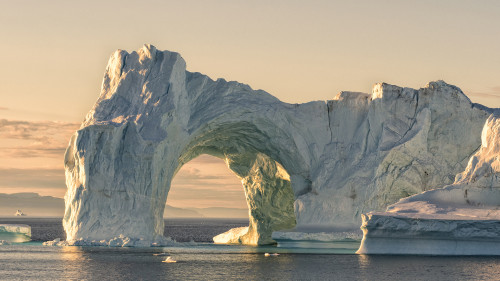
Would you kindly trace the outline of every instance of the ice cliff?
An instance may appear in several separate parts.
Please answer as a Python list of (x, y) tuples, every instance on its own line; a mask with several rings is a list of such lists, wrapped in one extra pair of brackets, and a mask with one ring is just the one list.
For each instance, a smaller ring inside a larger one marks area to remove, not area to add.
[(183, 164), (202, 154), (209, 154), (224, 159), (229, 169), (241, 180), (249, 208), (250, 224), (248, 228), (234, 230), (218, 238), (217, 242), (256, 244), (272, 243), (272, 231), (292, 229), (292, 232), (282, 232), (281, 239), (296, 230), (305, 231), (310, 227), (348, 232), (359, 228), (362, 213), (383, 210), (400, 199), (429, 189), (453, 183), (454, 176), (465, 168), (469, 158), (481, 147), (481, 130), (491, 110), (470, 102), (460, 89), (442, 81), (432, 82), (422, 89), (403, 88), (383, 83), (375, 85), (371, 94), (342, 92), (330, 101), (316, 101), (303, 104), (287, 104), (261, 90), (254, 90), (247, 85), (221, 79), (215, 81), (204, 75), (186, 71), (186, 63), (178, 53), (159, 50), (149, 44), (136, 52), (115, 51), (108, 62), (100, 96), (77, 132), (72, 136), (65, 157), (67, 191), (64, 224), (68, 240), (109, 240), (119, 235), (154, 242), (163, 239), (163, 212), (172, 179)]
[(373, 212), (363, 215), (363, 226), (364, 238), (358, 253), (395, 254), (469, 255), (500, 255), (500, 116), (492, 114), (485, 123), (482, 133), (482, 144), (479, 150), (471, 157), (465, 170), (457, 175), (454, 183), (443, 188), (429, 191), (403, 199), (387, 208), (387, 212)]

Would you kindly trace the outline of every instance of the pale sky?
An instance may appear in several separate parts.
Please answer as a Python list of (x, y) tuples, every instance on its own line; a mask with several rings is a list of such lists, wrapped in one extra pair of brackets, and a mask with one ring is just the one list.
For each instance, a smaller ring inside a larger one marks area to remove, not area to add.
[[(147, 42), (161, 49), (179, 52), (187, 62), (188, 70), (249, 84), (255, 89), (263, 89), (284, 101), (292, 103), (331, 99), (341, 90), (370, 92), (373, 84), (381, 82), (416, 88), (424, 87), (429, 81), (442, 79), (461, 88), (472, 100), (490, 107), (500, 107), (500, 1), (427, 0), (413, 1), (270, 1), (217, 0), (213, 1), (153, 1), (52, 1), (26, 0), (12, 1), (0, 0), (0, 193), (31, 192), (62, 197), (64, 193), (63, 153), (70, 136), (98, 97), (102, 76), (109, 56), (115, 49), (136, 50)], [(237, 178), (228, 171), (223, 162), (203, 158), (189, 163), (174, 180), (169, 204), (183, 207), (191, 205), (207, 207), (226, 205), (245, 207), (242, 188)], [(205, 196), (197, 198), (196, 194), (216, 194), (221, 192), (218, 200)], [(195, 192), (193, 188), (203, 189), (205, 193)]]

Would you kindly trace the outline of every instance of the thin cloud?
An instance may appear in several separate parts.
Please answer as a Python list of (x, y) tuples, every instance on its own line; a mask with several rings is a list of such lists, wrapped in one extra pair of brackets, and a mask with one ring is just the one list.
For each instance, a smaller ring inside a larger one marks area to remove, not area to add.
[(52, 147), (54, 148), (38, 147), (18, 146), (13, 148), (11, 147), (4, 148), (0, 148), (0, 154), (6, 157), (21, 158), (47, 157), (54, 158), (59, 158), (63, 157), (66, 149), (66, 147)]
[[(231, 201), (235, 199), (245, 199), (243, 187), (240, 187), (240, 190), (217, 190), (217, 192), (208, 189), (202, 190), (194, 188), (184, 187), (182, 188), (177, 188), (175, 191), (175, 195), (176, 199), (181, 200), (191, 200), (194, 198), (203, 198), (203, 200)], [(174, 194), (169, 192), (169, 197)]]
[(0, 137), (5, 138), (24, 139), (40, 141), (45, 141), (50, 140), (52, 133), (73, 133), (79, 127), (79, 123), (66, 122), (50, 121), (35, 122), (27, 121), (14, 120), (0, 119)]
[[(186, 207), (212, 207), (219, 206), (242, 208), (246, 208), (245, 194), (239, 178), (228, 169), (224, 162), (219, 159), (209, 156), (201, 156), (186, 164), (173, 179), (167, 202), (169, 204)], [(195, 161), (203, 157), (202, 161)]]
[(66, 190), (64, 169), (23, 169), (5, 168), (0, 170), (0, 191), (4, 188), (14, 188), (19, 189), (19, 192), (34, 191), (32, 190), (38, 189), (42, 190), (48, 188)]
[(218, 164), (222, 162), (223, 162), (223, 160), (211, 155), (203, 154), (192, 160), (188, 163), (199, 164)]
[(470, 91), (467, 92), (467, 95), (472, 96), (484, 98), (500, 98), (500, 86), (496, 86), (494, 87), (490, 87), (491, 91), (482, 92)]
[(9, 108), (0, 106), (0, 110), (9, 110)]
[(0, 119), (0, 157), (4, 158), (13, 157), (25, 158), (40, 157), (62, 157), (67, 146), (70, 137), (79, 127), (79, 123), (59, 122), (48, 121), (40, 122), (35, 122), (14, 120)]
[(470, 96), (480, 97), (487, 98), (500, 98), (500, 91), (497, 93), (493, 93), (475, 92), (468, 92), (467, 95)]
[(192, 188), (185, 186), (178, 186), (172, 188), (168, 194), (167, 203), (172, 205), (186, 207), (223, 207), (242, 208), (246, 209), (247, 205), (245, 199), (245, 194), (243, 188), (240, 186), (239, 190), (224, 190), (216, 189), (218, 190)]
[(231, 172), (225, 167), (222, 167), (228, 172), (221, 174), (203, 174), (199, 169), (191, 167), (183, 167), (174, 178), (172, 184), (172, 188), (183, 188), (188, 187), (193, 189), (202, 190), (200, 189), (206, 190), (208, 189), (213, 190), (236, 189), (242, 190), (241, 184), (238, 178)]

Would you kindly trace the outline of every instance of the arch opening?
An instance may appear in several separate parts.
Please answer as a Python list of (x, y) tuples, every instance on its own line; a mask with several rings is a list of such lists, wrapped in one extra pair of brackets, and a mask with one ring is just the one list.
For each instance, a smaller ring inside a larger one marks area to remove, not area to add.
[(230, 171), (222, 159), (208, 155), (203, 154), (190, 161), (182, 166), (172, 180), (166, 203), (167, 204), (164, 213), (164, 218), (168, 219), (181, 218), (205, 218), (244, 219), (248, 220), (248, 209), (244, 193), (241, 186), (241, 180)]
[(173, 179), (184, 164), (201, 155), (206, 154), (222, 159), (233, 174), (241, 181), (248, 209), (249, 219), (249, 227), (235, 228), (214, 237), (214, 243), (256, 245), (271, 244), (276, 243), (271, 237), (273, 231), (290, 229), (296, 226), (296, 218), (294, 210), (295, 197), (289, 174), (282, 164), (270, 155), (271, 154), (275, 157), (280, 154), (273, 151), (274, 147), (263, 147), (265, 136), (257, 130), (249, 130), (246, 124), (227, 125), (211, 130), (203, 130), (186, 148), (179, 158), (179, 164), (174, 174)]

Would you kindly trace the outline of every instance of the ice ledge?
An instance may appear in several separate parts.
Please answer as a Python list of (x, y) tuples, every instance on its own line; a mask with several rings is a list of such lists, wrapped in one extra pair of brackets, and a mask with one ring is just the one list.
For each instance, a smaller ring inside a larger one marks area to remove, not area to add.
[(476, 219), (472, 220), (468, 219), (423, 218), (387, 213), (370, 213), (363, 216), (362, 228), (364, 235), (358, 254), (413, 254), (436, 255), (500, 255), (500, 220)]
[(363, 240), (360, 249), (355, 253), (360, 254), (370, 254), (411, 255), (491, 255), (500, 256), (500, 240), (494, 241), (455, 240), (451, 239), (446, 240), (440, 239), (424, 239), (417, 237), (400, 238), (386, 237), (368, 237)]
[(276, 241), (278, 247), (289, 248), (302, 248), (325, 249), (349, 249), (354, 250), (358, 249), (361, 238), (362, 237), (360, 232), (355, 230), (341, 230), (337, 229), (315, 228), (308, 229), (306, 228), (296, 228), (296, 229), (285, 231), (276, 231), (272, 233), (272, 239)]
[(74, 240), (62, 240), (58, 238), (51, 241), (47, 241), (42, 244), (45, 246), (71, 246), (100, 247), (157, 247), (176, 246), (197, 245), (198, 243), (192, 241), (190, 242), (178, 242), (168, 237), (160, 237), (154, 240), (150, 240), (142, 238), (132, 238), (121, 235), (109, 240), (98, 240), (84, 239), (82, 238)]

